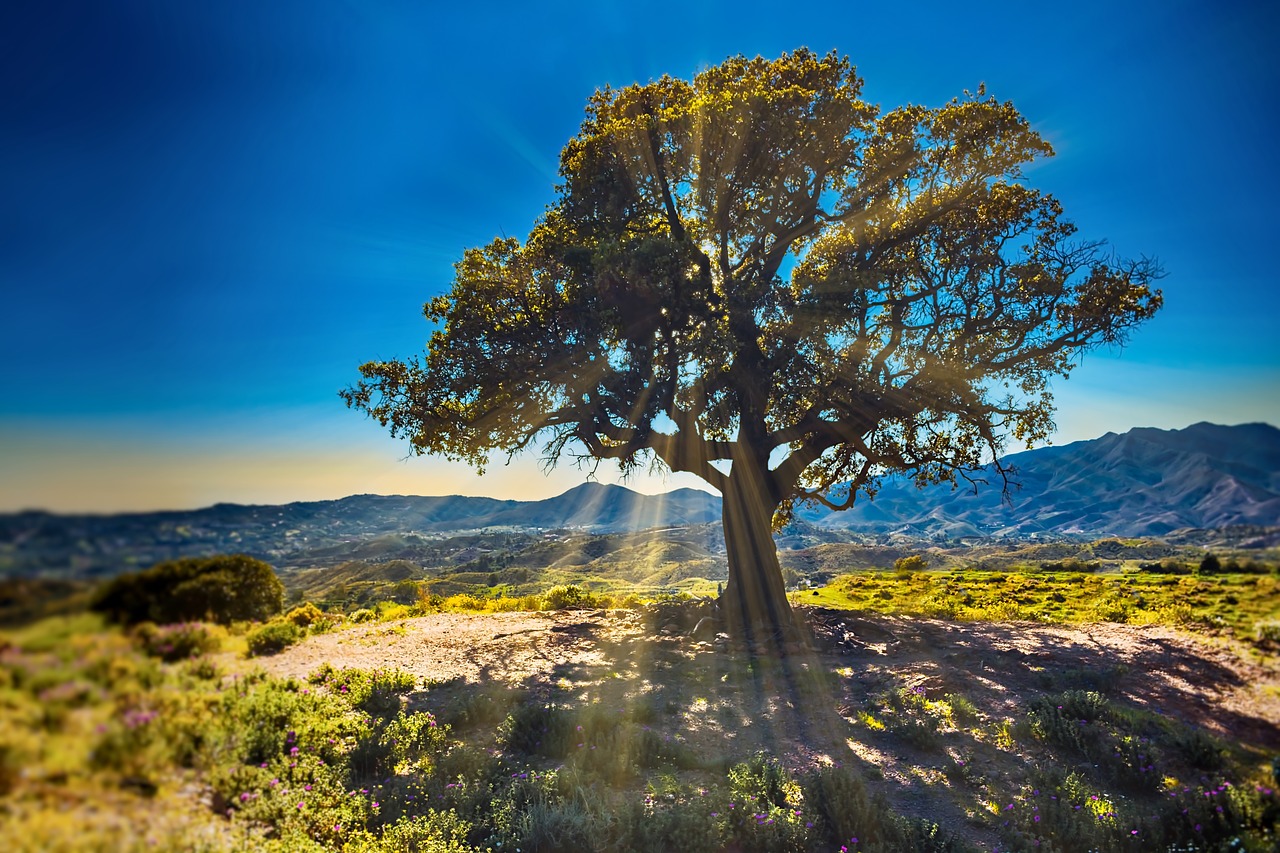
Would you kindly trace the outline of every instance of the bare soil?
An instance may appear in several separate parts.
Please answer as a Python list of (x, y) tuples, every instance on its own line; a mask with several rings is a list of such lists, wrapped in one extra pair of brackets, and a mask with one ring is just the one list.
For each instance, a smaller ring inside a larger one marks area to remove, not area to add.
[[(993, 717), (1012, 716), (1028, 694), (1043, 690), (1054, 675), (1077, 674), (1082, 680), (1114, 678), (1116, 693), (1134, 705), (1198, 725), (1228, 740), (1241, 740), (1280, 751), (1280, 674), (1273, 660), (1265, 662), (1229, 641), (1195, 635), (1165, 627), (1100, 623), (1074, 627), (1021, 623), (969, 623), (817, 610), (808, 611), (824, 665), (853, 668), (855, 680), (869, 684), (891, 680), (904, 687), (924, 686), (930, 693), (960, 692)], [(594, 668), (641, 666), (654, 655), (652, 645), (683, 655), (724, 654), (708, 644), (649, 634), (637, 614), (626, 611), (558, 611), (487, 614), (443, 613), (393, 622), (363, 625), (312, 637), (257, 664), (276, 676), (304, 678), (323, 664), (355, 668), (398, 668), (428, 682), (502, 683), (527, 686), (574, 684)], [(636, 659), (619, 658), (630, 648)]]

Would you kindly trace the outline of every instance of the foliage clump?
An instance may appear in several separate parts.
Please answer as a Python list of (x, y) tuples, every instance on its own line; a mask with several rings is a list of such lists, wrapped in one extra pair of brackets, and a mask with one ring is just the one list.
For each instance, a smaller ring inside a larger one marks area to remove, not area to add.
[(294, 623), (282, 620), (276, 620), (265, 624), (251, 631), (246, 637), (248, 651), (251, 656), (257, 656), (273, 654), (285, 649), (301, 640), (304, 632)]
[(125, 626), (148, 621), (161, 624), (202, 621), (226, 625), (236, 621), (263, 621), (283, 610), (284, 588), (270, 565), (246, 554), (185, 558), (159, 563), (143, 571), (123, 574), (110, 581), (95, 594), (90, 608)]
[(218, 650), (221, 645), (220, 639), (207, 625), (200, 623), (182, 623), (160, 626), (150, 622), (142, 622), (133, 629), (132, 636), (137, 644), (146, 654), (170, 662), (195, 658)]

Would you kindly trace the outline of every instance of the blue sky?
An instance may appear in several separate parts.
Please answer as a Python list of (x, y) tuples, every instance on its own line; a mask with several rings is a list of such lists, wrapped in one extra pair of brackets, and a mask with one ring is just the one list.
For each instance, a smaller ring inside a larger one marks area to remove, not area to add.
[[(1120, 254), (1156, 256), (1166, 269), (1166, 308), (1120, 351), (1091, 353), (1069, 381), (1057, 383), (1059, 444), (1138, 426), (1180, 428), (1197, 421), (1280, 423), (1280, 308), (1273, 257), (1280, 182), (1274, 164), (1277, 18), (1265, 3), (885, 4), (626, 3), (456, 4), (448, 11), (413, 2), (64, 3), (53, 0), (0, 10), (0, 379), (0, 507), (106, 511), (333, 498), (363, 492), (544, 497), (584, 480), (570, 465), (545, 478), (531, 459), (478, 478), (460, 467), (418, 458), (337, 399), (362, 361), (417, 353), (429, 333), (420, 305), (446, 288), (460, 252), (500, 234), (523, 236), (552, 197), (557, 158), (593, 89), (671, 75), (686, 77), (733, 54), (774, 56), (799, 46), (848, 54), (866, 81), (864, 97), (888, 108), (907, 102), (938, 105), (984, 81), (996, 97), (1012, 100), (1059, 153), (1027, 171), (1028, 181), (1057, 195), (1085, 238), (1106, 238)], [(693, 483), (640, 479), (629, 484), (647, 492)]]

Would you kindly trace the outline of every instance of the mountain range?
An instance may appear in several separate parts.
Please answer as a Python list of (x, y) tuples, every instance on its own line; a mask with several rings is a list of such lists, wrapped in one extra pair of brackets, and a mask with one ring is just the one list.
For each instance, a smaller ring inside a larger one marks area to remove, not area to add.
[(976, 489), (941, 485), (918, 490), (907, 477), (887, 477), (874, 501), (860, 501), (843, 513), (802, 508), (796, 515), (817, 526), (862, 531), (884, 531), (953, 538), (976, 536), (1026, 537), (1034, 534), (1143, 537), (1163, 536), (1183, 528), (1219, 528), (1239, 525), (1280, 526), (1280, 429), (1261, 423), (1230, 426), (1199, 423), (1181, 430), (1136, 428), (1122, 434), (1108, 433), (1097, 439), (1004, 456), (1001, 464), (1014, 470), (1008, 494), (1003, 493), (1001, 477), (991, 465), (975, 477), (987, 481)]
[[(861, 499), (845, 513), (800, 506), (796, 526), (816, 535), (860, 533), (933, 539), (1161, 537), (1182, 529), (1239, 526), (1280, 527), (1280, 430), (1266, 424), (1224, 426), (1202, 423), (1180, 430), (1137, 428), (1125, 433), (1009, 455), (1001, 462), (1014, 469), (1013, 486), (1006, 494), (994, 467), (974, 475), (988, 482), (976, 490), (940, 485), (917, 490), (907, 477), (886, 477), (874, 501)], [(93, 577), (180, 556), (237, 551), (296, 566), (324, 552), (326, 562), (389, 535), (415, 534), (426, 549), (430, 540), (483, 530), (533, 531), (571, 528), (599, 534), (707, 524), (720, 519), (719, 497), (689, 488), (649, 497), (619, 486), (589, 483), (544, 501), (518, 501), (476, 497), (354, 496), (337, 500), (269, 506), (222, 504), (200, 510), (110, 515), (62, 515), (36, 511), (0, 515), (0, 574)]]

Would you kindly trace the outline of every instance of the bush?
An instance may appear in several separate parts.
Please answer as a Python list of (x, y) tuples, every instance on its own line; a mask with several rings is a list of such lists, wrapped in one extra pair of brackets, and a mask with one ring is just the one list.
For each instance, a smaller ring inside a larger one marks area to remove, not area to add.
[(544, 604), (544, 609), (554, 610), (567, 609), (589, 609), (599, 607), (600, 603), (598, 597), (576, 585), (561, 585), (550, 588), (543, 596)]
[(899, 575), (905, 575), (926, 570), (928, 566), (927, 559), (919, 555), (912, 555), (895, 560), (893, 567), (894, 572)]
[(220, 640), (211, 633), (206, 625), (199, 623), (183, 623), (161, 626), (148, 622), (137, 625), (132, 634), (135, 644), (147, 655), (171, 662), (192, 658), (216, 651), (220, 648)]
[(367, 831), (356, 833), (343, 849), (356, 853), (383, 853), (387, 851), (417, 851), (421, 853), (468, 853), (474, 849), (465, 843), (472, 826), (458, 817), (454, 812), (432, 810), (425, 815), (414, 817), (402, 816), (397, 822), (386, 827), (379, 837)]
[(401, 708), (400, 696), (413, 690), (417, 682), (413, 675), (398, 669), (381, 669), (365, 670), (349, 668), (336, 669), (326, 662), (307, 678), (310, 683), (323, 685), (333, 693), (342, 697), (353, 707), (375, 716), (387, 716), (393, 714)]
[(365, 623), (377, 620), (377, 614), (374, 610), (367, 608), (361, 608), (352, 612), (348, 617), (349, 621), (353, 623)]
[(310, 602), (306, 602), (291, 609), (283, 618), (301, 628), (307, 628), (318, 622), (327, 621), (329, 617), (314, 604)]
[(248, 652), (252, 656), (257, 656), (276, 653), (298, 642), (302, 637), (302, 630), (292, 622), (284, 621), (274, 621), (263, 625), (247, 635)]
[(235, 621), (266, 620), (283, 610), (284, 588), (270, 565), (243, 554), (197, 558), (186, 558), (160, 563), (140, 572), (123, 574), (110, 581), (94, 595), (90, 608), (121, 624), (134, 625), (147, 621), (162, 624), (203, 621), (226, 625)]
[(1256, 622), (1254, 626), (1254, 636), (1255, 640), (1259, 645), (1263, 645), (1271, 647), (1280, 647), (1280, 620), (1271, 619)]

